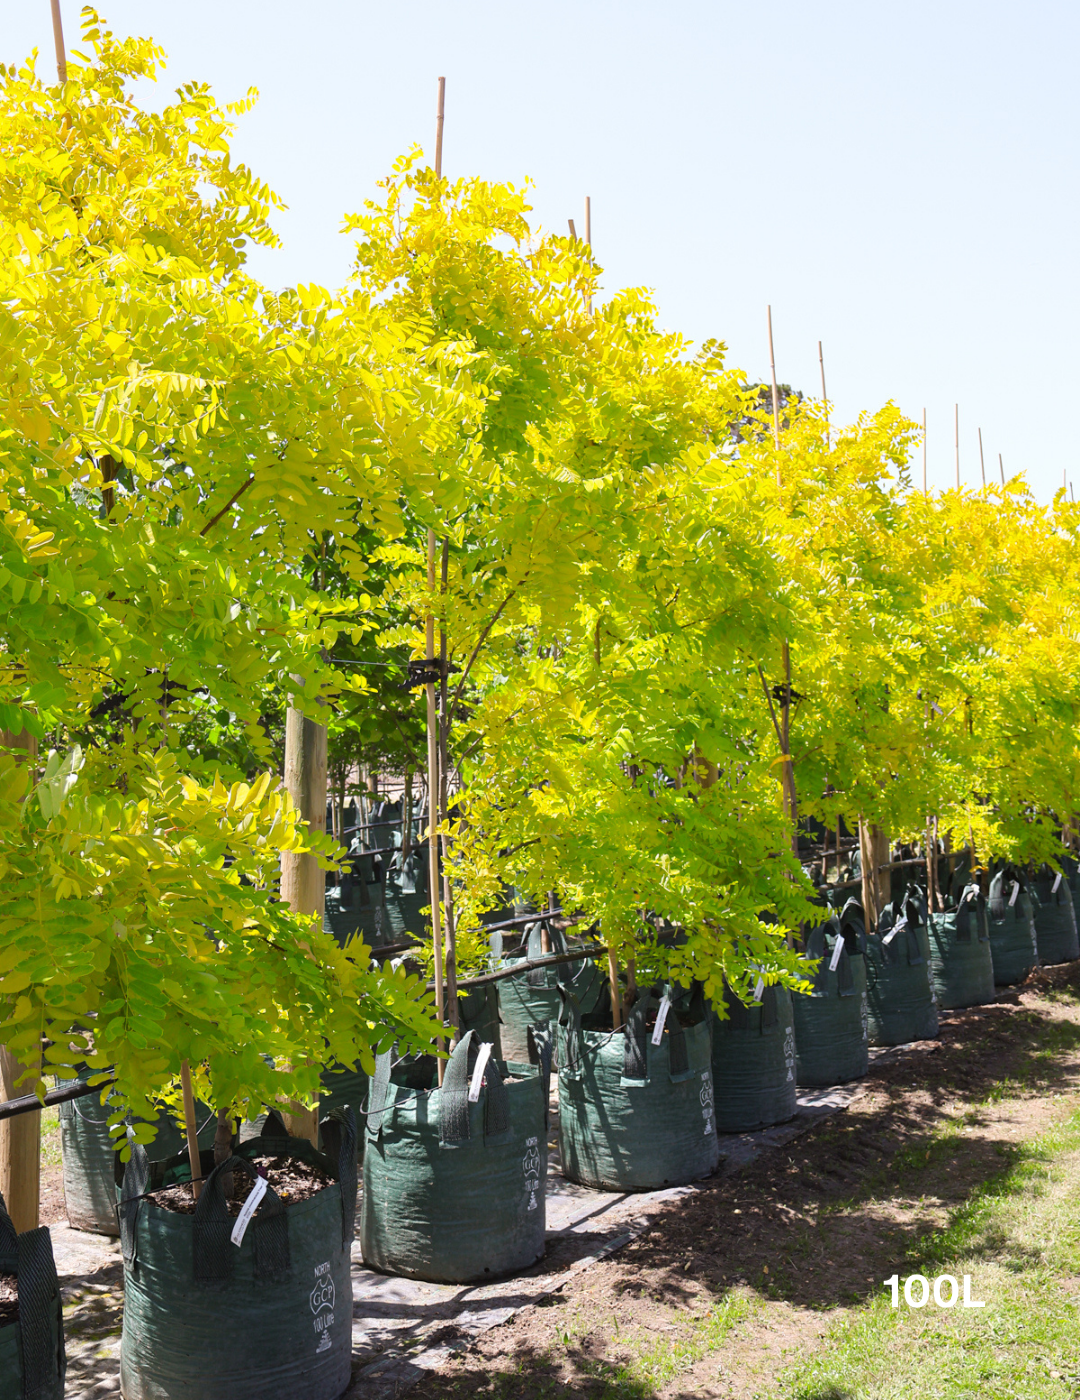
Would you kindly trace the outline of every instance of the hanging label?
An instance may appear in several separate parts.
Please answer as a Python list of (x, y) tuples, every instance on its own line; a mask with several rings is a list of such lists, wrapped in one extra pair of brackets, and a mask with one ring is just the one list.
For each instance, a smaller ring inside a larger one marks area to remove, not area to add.
[(754, 988), (754, 1001), (759, 1001), (761, 1000), (765, 985), (765, 981), (764, 976), (759, 976)]
[(1011, 887), (1011, 894), (1008, 902), (1010, 907), (1013, 907), (1016, 903), (1020, 890), (1020, 886), (1019, 882), (1014, 880)]
[(838, 936), (836, 940), (829, 966), (829, 971), (834, 972), (837, 970), (842, 952), (844, 951), (845, 941), (842, 936)]
[(658, 1047), (661, 1043), (662, 1035), (670, 1005), (668, 994), (665, 993), (659, 1006), (651, 1042), (654, 1047)]
[(468, 1101), (474, 1103), (478, 1101), (487, 1064), (493, 1049), (493, 1044), (485, 1042), (481, 1044), (469, 1088)]
[(269, 1184), (267, 1178), (259, 1177), (246, 1200), (242, 1208), (231, 1233), (231, 1242), (238, 1247), (241, 1245), (248, 1226), (254, 1214), (266, 1193)]
[(1063, 877), (1061, 872), (1058, 872), (1052, 886), (1051, 893), (1056, 893), (1061, 883)]

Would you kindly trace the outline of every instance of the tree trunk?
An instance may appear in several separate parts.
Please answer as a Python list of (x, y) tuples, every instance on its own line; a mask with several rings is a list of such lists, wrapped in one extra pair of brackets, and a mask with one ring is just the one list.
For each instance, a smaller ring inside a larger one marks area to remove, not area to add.
[[(0, 1120), (0, 1188), (16, 1231), (21, 1232), (38, 1227), (40, 1197), (40, 1149), (41, 1115), (39, 1110)], [(39, 1073), (39, 1065), (23, 1064), (4, 1047), (0, 1052), (0, 1096), (5, 1101), (30, 1093)], [(33, 762), (37, 753), (36, 739), (24, 729), (19, 735), (0, 730), (0, 746), (12, 750), (21, 750), (26, 756), (25, 761)], [(33, 1069), (33, 1078), (18, 1084), (27, 1069)]]
[[(327, 781), (327, 729), (291, 706), (287, 710), (284, 775), (285, 786), (305, 823), (315, 832), (325, 833)], [(281, 859), (281, 897), (295, 912), (322, 916), (324, 912), (325, 875), (314, 855), (283, 852)], [(294, 1104), (287, 1118), (291, 1134), (318, 1144), (318, 1109), (306, 1110)]]
[[(217, 1124), (213, 1148), (215, 1167), (226, 1161), (232, 1156), (233, 1120), (227, 1111), (219, 1110), (217, 1116)], [(233, 1196), (234, 1182), (233, 1172), (222, 1173), (221, 1180), (225, 1199), (231, 1200)]]

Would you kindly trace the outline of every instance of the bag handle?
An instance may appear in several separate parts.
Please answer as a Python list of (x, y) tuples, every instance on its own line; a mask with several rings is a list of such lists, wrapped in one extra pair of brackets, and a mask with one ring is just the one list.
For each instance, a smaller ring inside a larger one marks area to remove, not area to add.
[(385, 1116), (390, 1106), (387, 1099), (391, 1097), (390, 1075), (392, 1047), (376, 1057), (375, 1071), (369, 1082), (368, 1103), (365, 1129), (366, 1137), (371, 1140), (377, 1140), (381, 1135)]
[(22, 1392), (24, 1400), (36, 1400), (54, 1393), (54, 1384), (59, 1376), (62, 1391), (66, 1365), (62, 1323), (58, 1328), (57, 1348), (51, 1346), (51, 1323), (57, 1309), (59, 1289), (50, 1233), (48, 1227), (38, 1227), (18, 1235), (17, 1288), (23, 1375)]
[(557, 987), (562, 1003), (558, 1020), (558, 1024), (563, 1033), (560, 1039), (560, 1053), (559, 1057), (560, 1071), (565, 1070), (569, 1073), (580, 1072), (582, 1056), (581, 1037), (582, 1033), (580, 1005), (575, 995), (564, 983), (560, 982)]
[[(469, 1101), (470, 1079), (481, 1050), (481, 1043), (476, 1032), (470, 1029), (458, 1042), (451, 1054), (440, 1091), (440, 1147), (453, 1147), (470, 1140)], [(484, 1082), (486, 1086), (484, 1140), (504, 1134), (510, 1127), (509, 1098), (498, 1064), (490, 1053), (484, 1068)]]
[[(13, 1261), (17, 1255), (17, 1243), (18, 1237), (8, 1211), (2, 1194), (0, 1194), (0, 1259), (5, 1260), (9, 1258)], [(0, 1271), (5, 1272), (12, 1272), (4, 1266)]]
[(550, 1023), (528, 1026), (526, 1032), (529, 1061), (538, 1067), (542, 1084), (545, 1116), (545, 1130), (550, 1126), (550, 1083), (552, 1063), (552, 1036)]
[[(232, 1278), (235, 1248), (230, 1238), (234, 1223), (228, 1212), (224, 1191), (224, 1177), (237, 1171), (256, 1180), (260, 1175), (253, 1163), (243, 1156), (231, 1156), (215, 1166), (205, 1180), (195, 1210), (193, 1230), (193, 1261), (195, 1282), (202, 1284), (219, 1283)], [(252, 1238), (255, 1278), (260, 1281), (279, 1282), (287, 1276), (291, 1265), (288, 1225), (284, 1203), (269, 1184), (248, 1228)]]
[(337, 1157), (338, 1169), (338, 1179), (341, 1191), (342, 1221), (342, 1248), (350, 1247), (354, 1234), (356, 1205), (358, 1188), (357, 1147), (358, 1138), (355, 1113), (351, 1105), (331, 1109), (321, 1125), (328, 1155)]
[[(529, 961), (545, 956), (542, 946), (542, 937), (545, 925), (545, 921), (538, 921), (528, 926), (526, 944), (526, 956)], [(563, 953), (569, 951), (567, 941), (563, 931), (548, 924), (551, 953)], [(529, 971), (526, 975), (526, 984), (533, 987), (546, 987), (548, 968), (537, 968)]]

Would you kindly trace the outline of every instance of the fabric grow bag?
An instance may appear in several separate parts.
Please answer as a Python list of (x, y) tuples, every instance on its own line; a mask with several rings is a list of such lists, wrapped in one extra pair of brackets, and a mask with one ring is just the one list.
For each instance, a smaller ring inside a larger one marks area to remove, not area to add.
[(937, 1037), (939, 1028), (938, 1004), (930, 970), (930, 951), (928, 931), (917, 891), (910, 889), (904, 897), (885, 906), (880, 917), (877, 934), (866, 936), (866, 960), (870, 1044), (889, 1046)]
[[(145, 1198), (145, 1193), (190, 1177), (184, 1153), (167, 1162), (150, 1162), (144, 1149), (136, 1146), (122, 1176), (119, 1209), (124, 1268), (124, 1309), (121, 1348), (121, 1389), (125, 1400), (262, 1400), (279, 1396), (294, 1400), (336, 1400), (350, 1383), (352, 1349), (352, 1298), (350, 1268), (357, 1189), (354, 1115), (347, 1109), (342, 1116), (337, 1160), (316, 1151), (307, 1141), (287, 1136), (276, 1113), (269, 1116), (264, 1134), (241, 1143), (234, 1156), (215, 1168), (212, 1151), (202, 1152), (203, 1189), (193, 1216), (167, 1211)], [(236, 1222), (227, 1212), (220, 1179), (225, 1172), (257, 1176), (253, 1159), (272, 1154), (319, 1165), (337, 1180), (309, 1199), (289, 1205), (268, 1187), (238, 1247), (229, 1239)]]
[(1080, 947), (1073, 899), (1066, 878), (1044, 865), (1037, 875), (1033, 892), (1033, 914), (1038, 955), (1042, 964), (1055, 964), (1080, 959)]
[(820, 960), (811, 994), (792, 994), (797, 1086), (825, 1087), (863, 1077), (869, 1068), (867, 985), (866, 963), (864, 953), (865, 935), (860, 912), (845, 910), (846, 920), (838, 913), (831, 921), (812, 930), (807, 938), (806, 957)]
[(1030, 897), (1022, 874), (1012, 865), (1005, 865), (992, 876), (989, 889), (987, 917), (995, 984), (1005, 986), (1021, 982), (1040, 961)]
[(727, 1017), (723, 1020), (714, 1012), (711, 1019), (713, 1076), (718, 1133), (743, 1133), (789, 1120), (796, 1112), (796, 1052), (791, 991), (779, 984), (763, 987), (760, 1005), (745, 1006), (726, 986), (724, 994)]
[[(559, 1021), (562, 1005), (559, 989), (560, 982), (568, 987), (582, 1007), (591, 1007), (596, 1001), (595, 990), (605, 981), (592, 959), (583, 956), (581, 961), (532, 970), (519, 977), (506, 979), (498, 984), (503, 1058), (515, 1062), (528, 1063), (527, 1033), (529, 1028)], [(541, 947), (543, 924), (538, 922), (527, 926), (524, 958), (502, 958), (502, 935), (498, 931), (491, 936), (492, 954), (497, 967), (505, 969), (523, 961), (544, 957)], [(550, 932), (550, 954), (569, 953), (569, 946), (563, 930), (552, 928)]]
[(961, 888), (955, 907), (930, 915), (928, 928), (931, 974), (939, 1005), (946, 1009), (956, 1009), (985, 1003), (994, 999), (994, 982), (993, 963), (986, 920), (986, 903), (977, 885), (967, 884)]
[[(114, 1169), (114, 1141), (106, 1121), (112, 1109), (101, 1104), (99, 1097), (93, 1095), (65, 1102), (58, 1106), (61, 1143), (63, 1184), (68, 1221), (73, 1228), (113, 1236), (119, 1235), (115, 1204)], [(184, 1129), (163, 1109), (156, 1120), (157, 1134), (150, 1149), (158, 1159), (172, 1158), (186, 1146)], [(200, 1145), (211, 1147), (216, 1129), (216, 1115), (200, 1103), (196, 1108)], [(92, 1071), (87, 1071), (79, 1077), (84, 1081)]]
[(49, 1229), (43, 1226), (17, 1235), (0, 1195), (0, 1274), (16, 1275), (19, 1318), (0, 1328), (0, 1395), (5, 1400), (64, 1400), (66, 1365), (61, 1301)]
[[(558, 1030), (559, 1137), (561, 1168), (566, 1179), (604, 1190), (649, 1190), (686, 1183), (713, 1173), (718, 1165), (709, 1024), (699, 983), (688, 998), (677, 988), (664, 992), (660, 983), (639, 994), (621, 1031), (584, 1028), (580, 1006), (570, 988), (563, 987)], [(654, 1028), (646, 1030), (647, 1014), (654, 1007), (663, 1018), (658, 1045)]]
[(534, 1042), (537, 1065), (514, 1066), (514, 1079), (506, 1079), (495, 1057), (471, 1030), (454, 1046), (441, 1088), (432, 1086), (432, 1058), (391, 1069), (390, 1052), (377, 1059), (365, 1129), (361, 1237), (364, 1263), (385, 1272), (438, 1282), (465, 1283), (492, 1279), (533, 1265), (545, 1251), (548, 1077), (550, 1070), (550, 1042)]

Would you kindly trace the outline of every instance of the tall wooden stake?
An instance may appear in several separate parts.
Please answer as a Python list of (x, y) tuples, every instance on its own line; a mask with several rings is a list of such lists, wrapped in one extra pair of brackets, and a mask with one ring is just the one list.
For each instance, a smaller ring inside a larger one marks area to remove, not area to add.
[[(782, 660), (785, 676), (781, 713), (781, 726), (782, 764), (784, 804), (792, 825), (791, 838), (794, 855), (798, 858), (797, 807), (793, 764), (790, 757), (791, 663), (789, 644), (785, 639), (782, 648)], [(774, 339), (770, 304), (767, 308), (767, 321), (770, 359), (774, 444), (779, 455), (780, 441), (779, 398), (775, 364)], [(776, 472), (778, 492), (782, 491), (782, 482), (780, 460), (778, 454)]]
[(982, 483), (984, 492), (987, 484), (986, 477), (983, 444), (981, 427), (978, 427), (978, 434)]
[[(591, 197), (585, 196), (584, 206), (585, 224), (585, 243), (591, 250), (592, 246), (591, 211)], [(591, 314), (593, 303), (592, 295), (590, 295), (587, 300), (587, 309)]]
[(826, 436), (827, 446), (831, 446), (831, 438), (825, 374), (823, 356), (822, 342), (819, 340), (818, 344), (819, 354), (819, 361), (822, 391), (822, 398), (826, 413)]
[(435, 165), (436, 175), (441, 178), (442, 172), (443, 139), (445, 104), (445, 77), (438, 77), (438, 84), (437, 127), (436, 132)]
[(51, 0), (52, 25), (58, 77), (61, 84), (66, 84), (67, 76), (66, 53), (61, 19), (60, 0)]
[(197, 1138), (197, 1124), (189, 1061), (184, 1059), (180, 1068), (186, 1140), (192, 1179), (192, 1190), (194, 1199), (198, 1202), (202, 1187), (201, 1179), (202, 1175), (200, 1151)]
[[(0, 1120), (0, 1188), (16, 1231), (21, 1232), (37, 1228), (39, 1222), (41, 1114), (39, 1110)], [(32, 1092), (40, 1073), (40, 1051), (37, 1064), (32, 1063), (33, 1057), (24, 1064), (6, 1048), (0, 1048), (0, 1098), (6, 1101)], [(25, 729), (18, 736), (0, 729), (0, 745), (9, 750), (23, 751), (20, 761), (33, 764), (38, 752), (35, 737)], [(30, 1078), (22, 1079), (29, 1070)]]
[[(459, 1018), (456, 971), (456, 946), (453, 889), (448, 860), (448, 838), (445, 831), (441, 837), (443, 880), (443, 901), (445, 918), (446, 974), (446, 988), (452, 1041), (458, 1039)], [(448, 674), (448, 643), (444, 615), (440, 623), (440, 719), (439, 734), (440, 824), (448, 819), (448, 781), (449, 771), (448, 750), (450, 726)], [(443, 540), (441, 564), (440, 593), (445, 600), (448, 585), (449, 537)]]
[(999, 466), (1002, 486), (1005, 486), (1005, 475), (1003, 465), (1002, 454), (999, 452)]
[[(427, 706), (427, 725), (429, 849), (429, 885), (432, 923), (436, 1012), (440, 1025), (445, 1020), (444, 974), (441, 926), (438, 829), (439, 823), (438, 724), (435, 683), (430, 679), (425, 686)], [(434, 594), (436, 582), (436, 535), (434, 529), (428, 529), (428, 562), (427, 577), (429, 594)], [(430, 675), (435, 665), (435, 615), (429, 611), (426, 618), (426, 658)], [(444, 1062), (440, 1057), (438, 1061), (438, 1083), (443, 1082)], [(436, 1042), (438, 1050), (443, 1050), (443, 1040), (440, 1036)]]
[(955, 407), (955, 453), (956, 487), (959, 492), (961, 486), (960, 473), (959, 421), (958, 416), (958, 403)]
[[(302, 820), (314, 832), (324, 835), (326, 824), (327, 780), (327, 727), (306, 716), (290, 703), (286, 716), (284, 784)], [(325, 875), (315, 855), (283, 852), (281, 858), (281, 898), (294, 912), (322, 917), (325, 903)], [(318, 1110), (292, 1105), (285, 1116), (292, 1135), (305, 1138), (318, 1146)]]
[(927, 424), (926, 415), (926, 410), (924, 407), (922, 416), (923, 438), (922, 448), (923, 466), (923, 482), (924, 496), (928, 495), (927, 462), (927, 441), (926, 428)]

